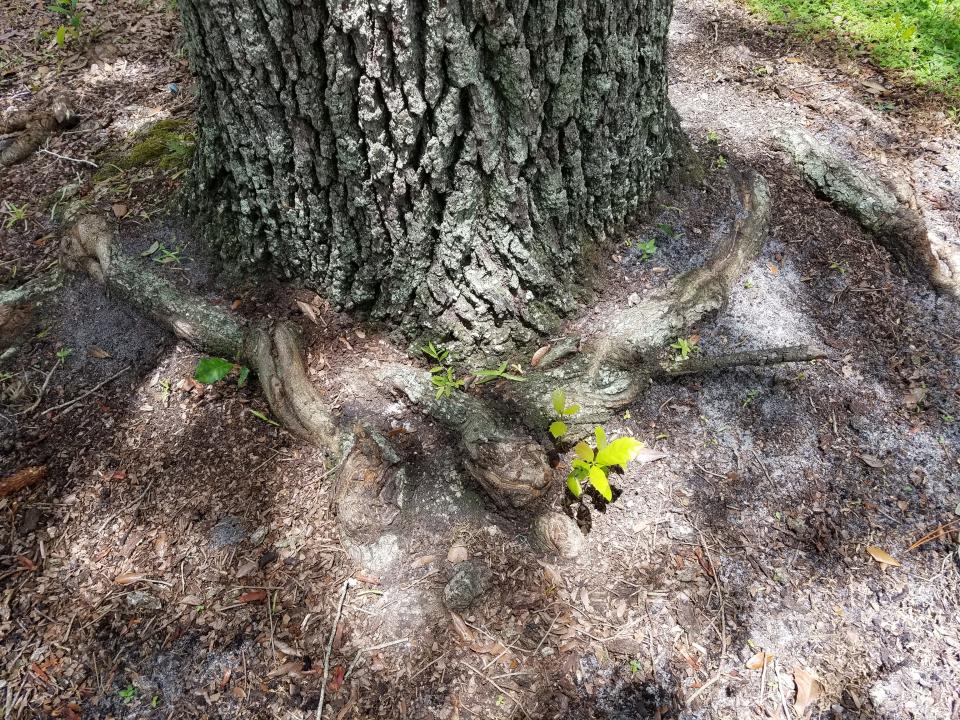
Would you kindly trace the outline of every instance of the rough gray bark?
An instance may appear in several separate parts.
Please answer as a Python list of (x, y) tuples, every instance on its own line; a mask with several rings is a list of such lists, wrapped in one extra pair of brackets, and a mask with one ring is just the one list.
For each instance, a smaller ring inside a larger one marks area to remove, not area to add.
[(368, 311), (372, 317), (495, 352), (549, 330), (569, 304), (568, 284), (585, 243), (616, 231), (645, 203), (670, 164), (678, 131), (666, 97), (665, 41), (673, 0), (436, 0), (309, 2), (298, 0), (182, 0), (181, 5), (201, 98), (192, 198), (224, 260), (246, 268), (269, 266), (318, 290), (341, 308)]

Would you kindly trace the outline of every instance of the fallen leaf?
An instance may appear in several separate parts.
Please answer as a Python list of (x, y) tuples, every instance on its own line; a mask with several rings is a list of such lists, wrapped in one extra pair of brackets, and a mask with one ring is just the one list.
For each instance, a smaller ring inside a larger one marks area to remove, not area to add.
[(96, 359), (106, 359), (112, 357), (110, 353), (101, 347), (96, 345), (93, 345), (88, 348), (88, 355)]
[(379, 585), (381, 581), (380, 577), (360, 571), (354, 574), (353, 578), (360, 582), (373, 585)]
[(37, 567), (36, 563), (31, 559), (25, 555), (17, 555), (17, 560), (20, 565), (29, 571), (35, 571)]
[(32, 485), (38, 482), (44, 478), (46, 473), (46, 466), (29, 466), (18, 471), (0, 481), (0, 498), (24, 488)]
[(776, 275), (779, 273), (779, 269), (776, 265), (772, 263), (768, 263), (768, 267), (771, 274)]
[(904, 395), (903, 402), (908, 409), (916, 409), (925, 399), (928, 393), (927, 388), (920, 387), (916, 387), (911, 389)]
[(119, 575), (114, 578), (114, 583), (120, 585), (129, 585), (146, 580), (149, 576), (145, 573), (127, 572)]
[(476, 638), (475, 632), (470, 628), (469, 628), (459, 614), (451, 612), (451, 620), (455, 631), (464, 643), (472, 643)]
[(436, 555), (425, 555), (414, 559), (411, 564), (411, 569), (418, 569), (425, 566), (430, 564), (436, 559)]
[(644, 464), (656, 461), (668, 457), (667, 453), (650, 448), (641, 448), (636, 450), (632, 458), (632, 461)]
[(255, 590), (239, 595), (238, 602), (243, 603), (259, 602), (265, 599), (267, 594), (265, 590)]
[(466, 547), (461, 545), (454, 545), (449, 549), (447, 557), (448, 562), (452, 564), (456, 564), (464, 562), (469, 558), (469, 553)]
[(344, 682), (345, 673), (345, 669), (341, 664), (334, 667), (330, 681), (328, 686), (330, 691), (334, 693), (338, 691)]
[(863, 80), (862, 84), (866, 89), (870, 93), (879, 95), (887, 91), (887, 88), (881, 84), (873, 80)]
[(303, 660), (294, 660), (292, 661), (287, 661), (268, 673), (268, 677), (276, 677), (299, 674), (303, 669)]
[(179, 600), (179, 604), (182, 604), (192, 606), (199, 606), (204, 604), (203, 600), (199, 597), (195, 595), (186, 595)]
[(861, 454), (858, 456), (862, 461), (862, 462), (872, 468), (883, 468), (885, 464), (882, 460), (879, 459), (874, 456), (867, 454)]
[(754, 655), (746, 662), (745, 667), (751, 670), (758, 670), (771, 663), (774, 657), (775, 656), (764, 651), (760, 651)]
[(799, 57), (795, 57), (789, 56), (783, 58), (784, 62), (794, 64), (803, 62), (801, 61), (803, 60)]
[(803, 717), (807, 709), (818, 700), (822, 692), (822, 687), (818, 679), (811, 673), (799, 667), (795, 667), (793, 673), (794, 680), (796, 687), (796, 696), (794, 704), (794, 709), (798, 718)]
[(315, 324), (319, 324), (317, 318), (315, 310), (311, 305), (302, 301), (298, 300), (296, 302), (299, 308), (303, 313), (306, 316)]
[(531, 367), (535, 367), (539, 365), (539, 364), (550, 349), (551, 346), (549, 344), (541, 347), (535, 352), (531, 359), (530, 363)]
[(126, 204), (122, 203), (113, 203), (112, 208), (113, 212), (116, 218), (121, 218), (128, 214), (128, 208)]
[(901, 563), (894, 558), (888, 553), (880, 548), (875, 546), (868, 546), (866, 549), (869, 554), (879, 563), (896, 567), (900, 567)]
[(254, 561), (248, 561), (239, 567), (236, 572), (235, 577), (239, 579), (251, 574), (258, 569), (258, 563)]

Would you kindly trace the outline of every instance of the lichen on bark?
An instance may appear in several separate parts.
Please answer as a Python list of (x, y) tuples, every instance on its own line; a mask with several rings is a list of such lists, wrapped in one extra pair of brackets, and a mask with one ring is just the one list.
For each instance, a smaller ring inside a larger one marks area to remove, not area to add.
[(549, 331), (570, 305), (568, 287), (585, 243), (603, 240), (641, 210), (670, 164), (676, 129), (666, 95), (665, 44), (672, 0), (444, 0), (305, 2), (298, 0), (186, 0), (181, 3), (201, 100), (191, 197), (208, 236), (227, 262), (246, 268), (271, 267), (320, 291), (339, 307), (495, 352)]

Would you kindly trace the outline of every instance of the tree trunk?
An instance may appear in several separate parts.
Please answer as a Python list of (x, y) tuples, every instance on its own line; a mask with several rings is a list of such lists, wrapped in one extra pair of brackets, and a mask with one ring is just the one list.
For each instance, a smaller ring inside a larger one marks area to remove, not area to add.
[(199, 128), (191, 197), (208, 237), (226, 262), (246, 268), (270, 267), (317, 290), (340, 308), (368, 312), (371, 317), (494, 352), (551, 330), (570, 304), (569, 288), (585, 245), (617, 232), (645, 203), (669, 167), (678, 130), (666, 97), (665, 45), (672, 0), (343, 0), (333, 3), (304, 0), (180, 0), (194, 67), (200, 83)]

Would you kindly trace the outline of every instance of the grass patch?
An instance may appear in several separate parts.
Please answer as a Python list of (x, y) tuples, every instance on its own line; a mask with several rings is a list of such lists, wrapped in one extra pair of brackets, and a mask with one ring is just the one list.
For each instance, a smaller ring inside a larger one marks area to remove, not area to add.
[(775, 22), (791, 24), (798, 31), (809, 33), (830, 33), (848, 44), (863, 47), (878, 66), (899, 70), (919, 85), (943, 94), (952, 100), (960, 100), (960, 0), (746, 0), (747, 5)]

